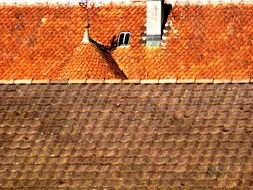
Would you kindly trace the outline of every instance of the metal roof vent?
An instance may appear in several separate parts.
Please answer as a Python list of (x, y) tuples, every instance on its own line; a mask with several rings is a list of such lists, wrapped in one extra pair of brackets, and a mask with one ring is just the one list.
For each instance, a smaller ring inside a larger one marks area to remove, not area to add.
[(122, 32), (119, 34), (118, 41), (118, 46), (128, 46), (130, 42), (130, 32)]

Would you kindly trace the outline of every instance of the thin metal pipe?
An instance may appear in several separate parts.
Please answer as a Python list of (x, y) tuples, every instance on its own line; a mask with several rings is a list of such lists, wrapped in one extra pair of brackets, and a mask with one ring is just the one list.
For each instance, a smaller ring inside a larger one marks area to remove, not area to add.
[(85, 3), (84, 0), (81, 0), (79, 3), (80, 6), (84, 9), (85, 9), (86, 13), (86, 26), (84, 27), (89, 28), (89, 13), (88, 4), (88, 0), (85, 0)]

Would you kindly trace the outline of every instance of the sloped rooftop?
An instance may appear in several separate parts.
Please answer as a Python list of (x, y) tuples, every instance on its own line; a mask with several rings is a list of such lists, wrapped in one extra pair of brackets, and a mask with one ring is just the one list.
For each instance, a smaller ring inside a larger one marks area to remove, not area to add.
[[(252, 78), (253, 64), (253, 5), (233, 4), (203, 5), (174, 5), (168, 18), (167, 25), (168, 32), (164, 34), (164, 46), (160, 48), (145, 48), (145, 33), (146, 11), (145, 4), (140, 3), (136, 5), (107, 5), (100, 7), (90, 7), (90, 37), (106, 46), (110, 46), (110, 40), (124, 30), (131, 32), (131, 39), (129, 48), (118, 48), (110, 54), (120, 68), (128, 78), (148, 79), (157, 78), (207, 78), (225, 79), (238, 78)], [(85, 76), (82, 69), (76, 72), (80, 65), (78, 61), (70, 66), (69, 61), (72, 57), (75, 48), (79, 46), (83, 36), (85, 16), (80, 7), (72, 6), (45, 6), (0, 6), (0, 13), (1, 34), (0, 43), (0, 79), (61, 79), (72, 78), (83, 79)], [(102, 69), (96, 76), (91, 75), (92, 78), (107, 78), (103, 75), (108, 71)]]
[(0, 187), (4, 189), (9, 188), (21, 188), (25, 189), (44, 188), (101, 188), (118, 189), (122, 188), (153, 189), (157, 188), (166, 189), (252, 189), (253, 159), (252, 151), (253, 137), (253, 85), (249, 83), (242, 84), (57, 84), (13, 85), (0, 85)]
[(107, 49), (103, 45), (99, 44), (89, 37), (88, 30), (87, 28), (84, 37), (84, 38), (79, 46), (75, 48), (74, 52), (71, 56), (70, 60), (66, 62), (60, 73), (60, 77), (65, 79), (74, 78), (83, 78), (102, 79), (100, 78), (109, 79), (126, 79), (125, 75), (120, 69), (115, 61), (111, 56)]

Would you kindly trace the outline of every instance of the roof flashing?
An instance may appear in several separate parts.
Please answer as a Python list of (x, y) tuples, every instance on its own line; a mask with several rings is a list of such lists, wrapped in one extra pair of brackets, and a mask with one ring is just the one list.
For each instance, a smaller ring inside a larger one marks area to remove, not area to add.
[(152, 47), (159, 47), (161, 44), (161, 36), (159, 35), (148, 35), (146, 39), (146, 45)]
[(86, 44), (90, 42), (90, 40), (88, 28), (86, 28), (82, 41), (83, 44)]
[(16, 79), (4, 80), (0, 80), (0, 85), (13, 84), (28, 84), (26, 85), (33, 84), (71, 84), (75, 83), (88, 84), (92, 83), (109, 84), (119, 83), (126, 84), (132, 84), (130, 83), (139, 84), (191, 84), (251, 84), (253, 83), (253, 79), (248, 78), (236, 79), (219, 79), (207, 78), (199, 79), (193, 78), (185, 79), (179, 78), (157, 79), (118, 79), (114, 78), (108, 79), (99, 79), (85, 78), (83, 79), (65, 79), (61, 80), (47, 79)]

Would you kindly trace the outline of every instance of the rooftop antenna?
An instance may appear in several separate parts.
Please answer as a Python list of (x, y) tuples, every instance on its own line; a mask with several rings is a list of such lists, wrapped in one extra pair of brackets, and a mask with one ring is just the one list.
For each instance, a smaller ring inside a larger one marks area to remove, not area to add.
[(79, 4), (84, 10), (85, 12), (86, 10), (86, 26), (84, 27), (89, 28), (89, 13), (88, 4), (88, 0), (81, 0), (79, 3)]
[(81, 6), (84, 10), (85, 13), (86, 11), (86, 23), (85, 28), (86, 28), (83, 38), (82, 43), (88, 43), (89, 41), (89, 15), (88, 4), (88, 0), (82, 0), (79, 2), (80, 8)]

